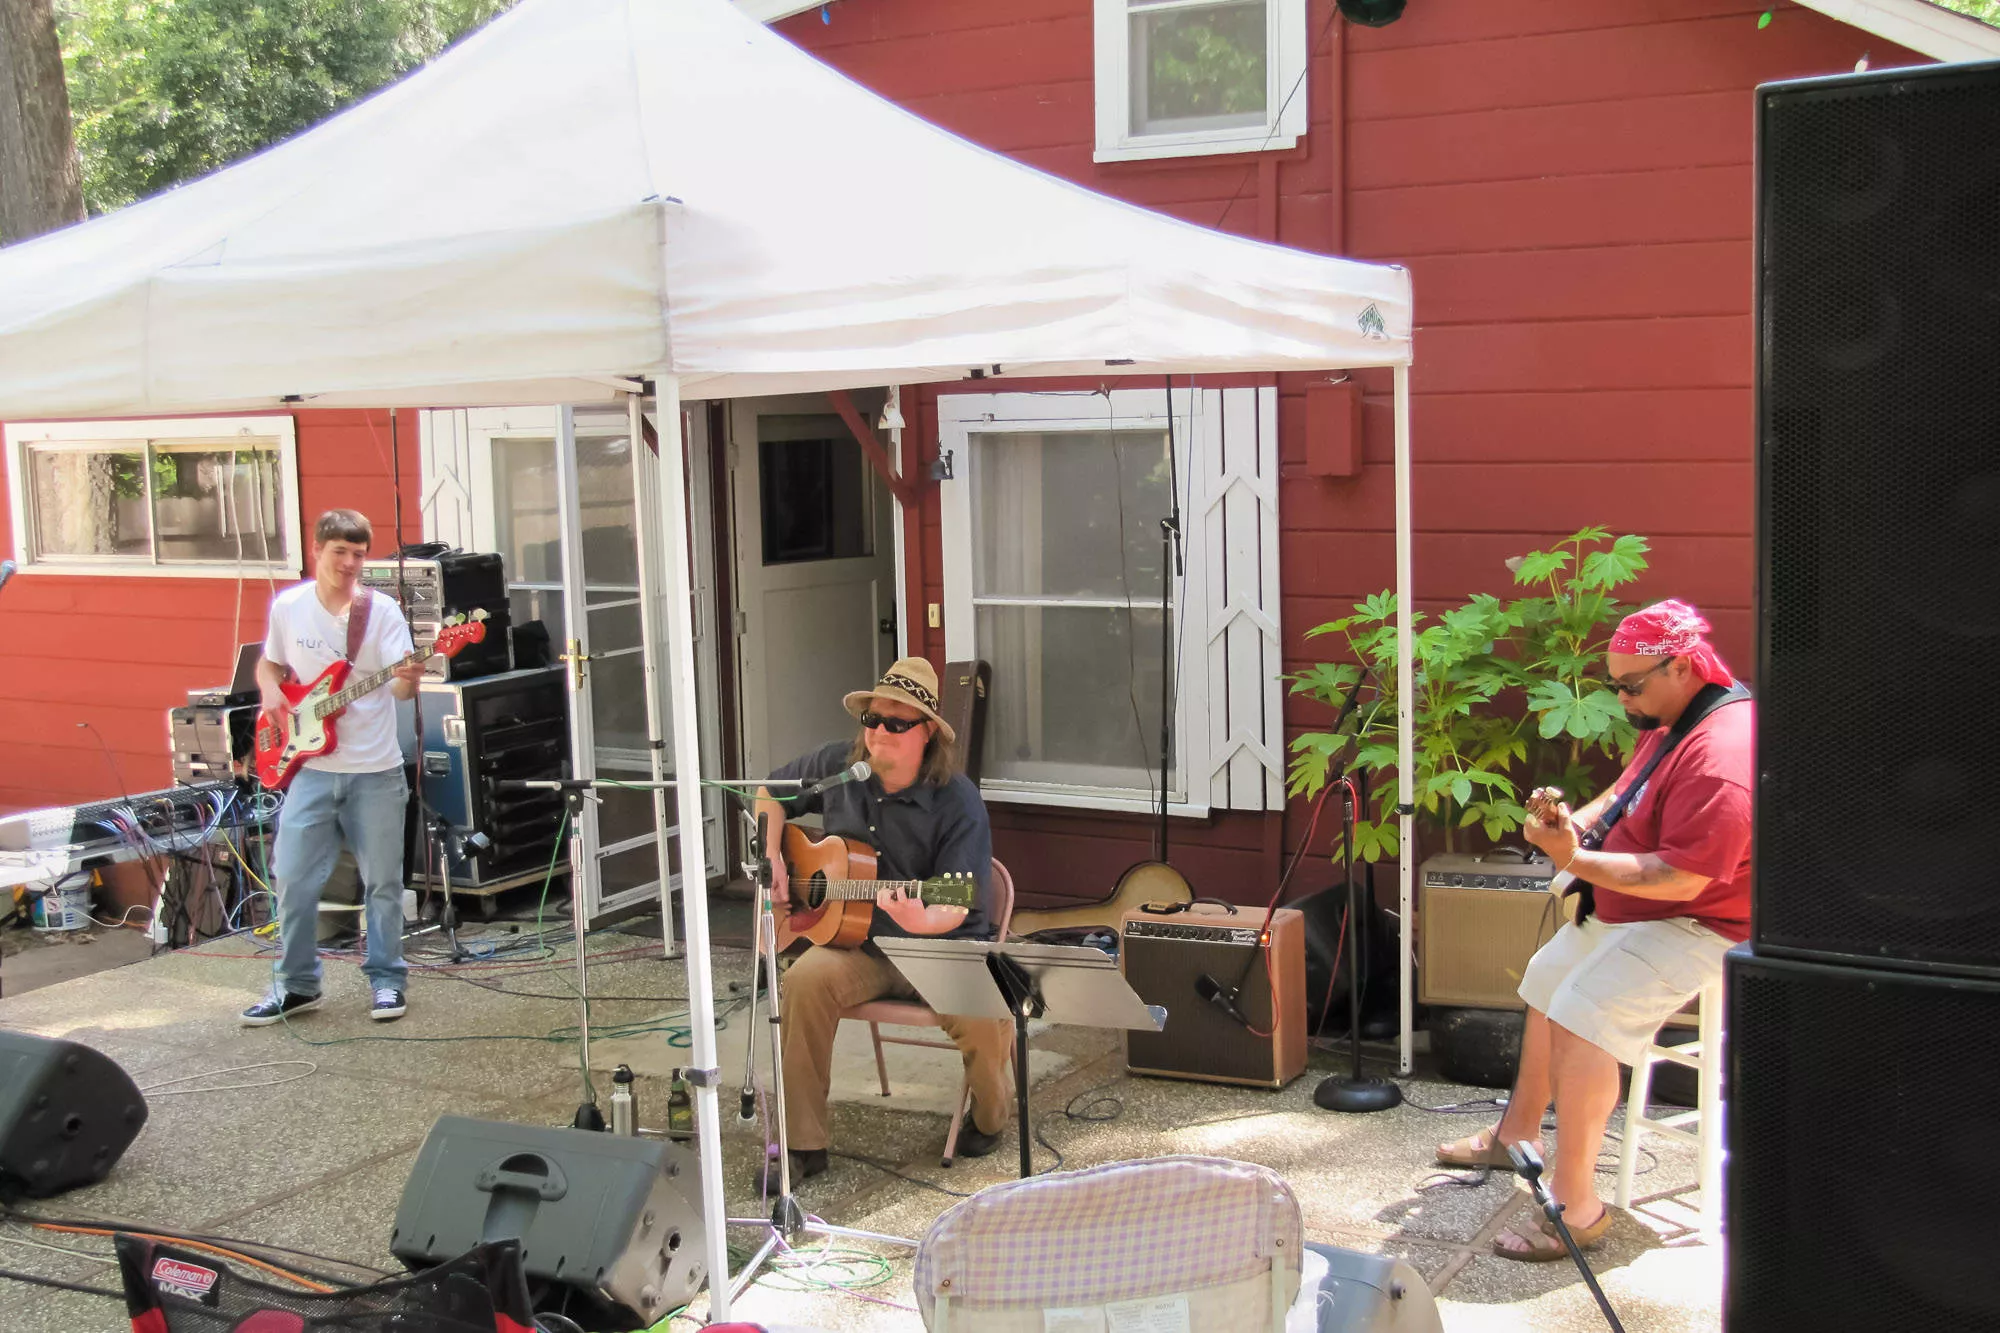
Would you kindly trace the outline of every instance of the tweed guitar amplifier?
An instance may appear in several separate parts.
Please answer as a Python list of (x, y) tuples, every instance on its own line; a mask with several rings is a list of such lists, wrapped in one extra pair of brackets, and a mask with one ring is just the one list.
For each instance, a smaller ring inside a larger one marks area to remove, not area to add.
[(1500, 852), (1481, 854), (1436, 854), (1420, 867), (1417, 926), (1419, 1001), (1425, 1005), (1520, 1010), (1525, 1007), (1517, 992), (1528, 959), (1574, 914), (1576, 899), (1558, 900), (1548, 892), (1552, 868), (1545, 858), (1526, 860)]
[[(1130, 912), (1122, 919), (1120, 961), (1126, 981), (1146, 1004), (1165, 1007), (1169, 1016), (1161, 1032), (1126, 1032), (1127, 1070), (1135, 1073), (1278, 1089), (1303, 1072), (1306, 1060), (1305, 933), (1302, 913), (1281, 908), (1271, 921), (1268, 957), (1260, 957), (1263, 910), (1243, 908), (1233, 915), (1204, 902), (1172, 915)], [(1243, 1023), (1206, 994), (1236, 990), (1232, 1002)]]

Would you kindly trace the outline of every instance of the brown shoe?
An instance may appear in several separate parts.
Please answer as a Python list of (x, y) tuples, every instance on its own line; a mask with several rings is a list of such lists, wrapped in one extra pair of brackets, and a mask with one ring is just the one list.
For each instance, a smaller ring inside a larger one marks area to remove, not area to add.
[[(1552, 1225), (1546, 1221), (1538, 1208), (1531, 1208), (1525, 1217), (1507, 1227), (1493, 1243), (1492, 1250), (1497, 1257), (1531, 1263), (1550, 1262), (1567, 1257), (1568, 1251)], [(1606, 1204), (1599, 1217), (1586, 1227), (1569, 1227), (1571, 1236), (1580, 1250), (1592, 1249), (1603, 1239), (1612, 1224), (1613, 1209)], [(1502, 1242), (1509, 1237), (1520, 1242), (1520, 1248), (1510, 1248)]]

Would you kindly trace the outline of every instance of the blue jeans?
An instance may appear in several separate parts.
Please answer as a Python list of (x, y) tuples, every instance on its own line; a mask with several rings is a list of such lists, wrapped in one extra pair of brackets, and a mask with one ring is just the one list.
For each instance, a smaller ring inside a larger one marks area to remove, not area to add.
[(304, 768), (290, 782), (280, 814), (275, 855), (282, 953), (272, 967), (279, 990), (312, 997), (321, 992), (321, 969), (317, 952), (318, 915), (321, 893), (332, 872), (343, 840), (355, 855), (366, 903), (366, 954), (363, 971), (374, 988), (405, 989), (408, 970), (402, 955), (404, 832), (408, 784), (401, 766), (372, 773), (330, 773)]

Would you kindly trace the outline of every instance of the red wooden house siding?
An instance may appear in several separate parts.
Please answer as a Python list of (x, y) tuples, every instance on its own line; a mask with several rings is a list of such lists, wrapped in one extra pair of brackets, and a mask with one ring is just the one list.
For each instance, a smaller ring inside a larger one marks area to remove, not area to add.
[[(1593, 521), (1654, 539), (1654, 572), (1639, 594), (1686, 596), (1714, 614), (1726, 656), (1749, 665), (1751, 580), (1751, 89), (1765, 80), (1924, 60), (1806, 9), (1738, 0), (1412, 0), (1405, 18), (1379, 31), (1330, 22), (1331, 0), (1311, 0), (1310, 130), (1294, 151), (1096, 165), (1090, 0), (838, 0), (778, 25), (790, 38), (883, 95), (967, 138), (1095, 189), (1187, 219), (1304, 248), (1409, 265), (1418, 298), (1413, 410), (1417, 597), (1430, 606), (1508, 585), (1501, 560)], [(168, 781), (163, 712), (225, 671), (238, 637), (235, 581), (21, 576), (0, 595), (0, 808), (29, 808), (159, 787)], [(1288, 667), (1314, 660), (1303, 633), (1393, 578), (1388, 375), (1366, 373), (1365, 467), (1354, 479), (1305, 474), (1304, 376), (1281, 376), (1283, 622)], [(1151, 820), (995, 804), (995, 843), (1030, 899), (1050, 894), (1097, 895), (1151, 848)], [(343, 503), (369, 512), (387, 549), (392, 511), (386, 413), (304, 412), (297, 415), (302, 515)], [(1298, 802), (1284, 819), (1242, 813), (1173, 822), (1173, 860), (1201, 891), (1249, 901), (1266, 893), (1306, 824)], [(936, 489), (929, 487), (912, 519), (906, 576), (919, 650), (943, 660), (943, 632), (924, 629), (923, 605), (944, 600)], [(927, 387), (906, 398), (905, 470), (915, 476), (936, 452), (938, 396), (968, 387)], [(401, 420), (406, 524), (417, 531), (417, 426)], [(268, 587), (243, 586), (240, 638), (260, 635)], [(894, 207), (894, 189), (924, 189), (885, 162), (866, 207)], [(1328, 721), (1317, 707), (1291, 706), (1293, 731)], [(1325, 862), (1308, 862), (1303, 884), (1325, 883)]]
[[(0, 809), (15, 810), (73, 803), (168, 787), (172, 780), (166, 728), (166, 710), (186, 703), (186, 691), (226, 682), (239, 642), (261, 639), (272, 588), (266, 580), (108, 576), (50, 575), (18, 575), (0, 593)], [(329, 507), (352, 507), (368, 515), (375, 527), (377, 550), (393, 550), (394, 514), (389, 419), (387, 412), (307, 411), (295, 415), (302, 537), (309, 545), (311, 521)], [(406, 412), (398, 420), (405, 523), (413, 541), (418, 536), (419, 463), (416, 415)], [(11, 516), (0, 510), (0, 549), (12, 552)]]
[[(1759, 82), (1927, 60), (1796, 5), (1726, 0), (1412, 0), (1402, 20), (1379, 30), (1332, 22), (1332, 0), (1311, 0), (1310, 128), (1298, 148), (1280, 153), (1096, 164), (1090, 0), (841, 0), (778, 25), (788, 37), (882, 95), (969, 139), (1094, 189), (1197, 222), (1297, 247), (1407, 265), (1413, 272), (1418, 330), (1412, 379), (1416, 596), (1429, 607), (1510, 586), (1502, 560), (1593, 522), (1653, 539), (1653, 568), (1638, 596), (1681, 595), (1710, 611), (1728, 659), (1750, 666), (1752, 487), (1751, 359), (1752, 91)], [(1316, 660), (1303, 634), (1393, 580), (1390, 377), (1365, 373), (1365, 465), (1359, 477), (1333, 480), (1305, 473), (1304, 376), (1280, 376), (1282, 618), (1288, 669)], [(1101, 893), (1153, 844), (1151, 820), (994, 804), (995, 847), (1028, 893)], [(1172, 825), (1173, 860), (1201, 891), (1246, 901), (1267, 894), (1306, 824), (1297, 801), (1285, 819), (1235, 813)], [(911, 616), (943, 597), (937, 497), (929, 491), (909, 543)], [(906, 467), (919, 474), (937, 448), (937, 395), (965, 387), (920, 390)], [(1329, 721), (1317, 706), (1289, 705), (1292, 732)], [(942, 661), (943, 632), (923, 629), (922, 652)], [(1320, 861), (1300, 871), (1306, 886), (1331, 878)], [(1329, 848), (1324, 820), (1314, 850)]]

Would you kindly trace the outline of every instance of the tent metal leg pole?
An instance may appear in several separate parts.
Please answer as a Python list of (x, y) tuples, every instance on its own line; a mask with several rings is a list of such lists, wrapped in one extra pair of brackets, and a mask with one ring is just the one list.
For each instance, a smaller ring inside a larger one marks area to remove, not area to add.
[(727, 1321), (731, 1304), (720, 1135), (719, 1078), (706, 881), (699, 742), (688, 532), (690, 522), (678, 376), (666, 375), (658, 379), (657, 396), (662, 531), (661, 552), (665, 569), (666, 640), (671, 676), (672, 743), (675, 769), (686, 964), (699, 1153), (711, 1320)]
[(1412, 629), (1413, 580), (1409, 395), (1409, 365), (1394, 366), (1394, 450), (1397, 613), (1398, 769), (1402, 802), (1399, 811), (1399, 1029), (1399, 1071), (1406, 1075), (1413, 1071), (1412, 931), (1415, 848), (1415, 824), (1412, 790), (1414, 768), (1414, 675)]
[[(660, 577), (658, 532), (653, 520), (658, 516), (658, 460), (644, 441), (644, 394), (628, 394), (628, 418), (633, 477), (643, 670), (651, 781), (657, 784), (667, 779), (659, 656), (662, 639), (659, 621)], [(679, 956), (672, 902), (669, 841), (663, 836), (656, 840), (663, 957), (670, 960)], [(656, 830), (669, 828), (665, 790), (657, 785), (651, 795)]]

